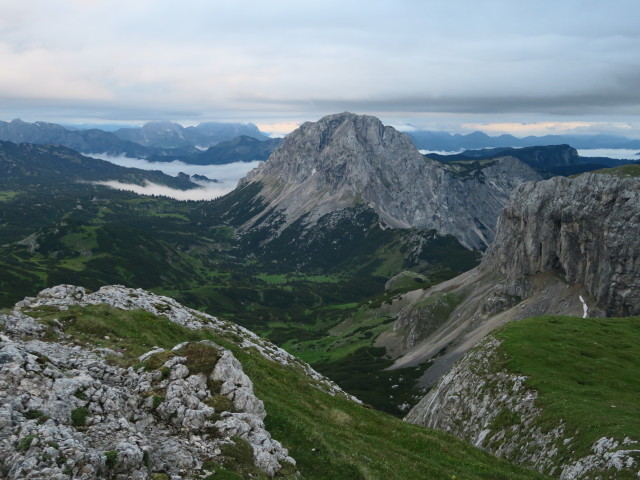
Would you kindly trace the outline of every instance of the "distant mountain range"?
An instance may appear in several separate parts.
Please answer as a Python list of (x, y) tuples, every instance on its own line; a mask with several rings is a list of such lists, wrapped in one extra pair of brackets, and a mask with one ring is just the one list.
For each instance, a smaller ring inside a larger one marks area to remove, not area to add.
[(476, 149), (502, 147), (527, 147), (531, 146), (568, 144), (577, 149), (594, 149), (607, 148), (640, 149), (640, 140), (629, 139), (621, 136), (607, 135), (561, 135), (529, 136), (521, 138), (506, 134), (495, 136), (491, 136), (479, 131), (468, 134), (453, 134), (442, 132), (420, 130), (405, 133), (410, 137), (417, 148), (436, 151), (456, 151), (468, 149)]
[(444, 155), (432, 153), (428, 153), (426, 157), (446, 163), (467, 163), (509, 156), (516, 158), (539, 171), (543, 171), (545, 176), (550, 175), (572, 175), (603, 168), (615, 167), (634, 162), (630, 160), (618, 160), (605, 157), (581, 157), (575, 148), (565, 144), (561, 145), (538, 146), (517, 148), (504, 147), (475, 150), (466, 150), (462, 153), (451, 155)]
[[(0, 121), (0, 141), (10, 141), (16, 143), (53, 144), (65, 146), (85, 154), (103, 154), (145, 159), (156, 162), (179, 160), (186, 163), (204, 165), (238, 162), (263, 161), (280, 145), (283, 139), (271, 139), (262, 133), (254, 124), (207, 122), (195, 126), (187, 127), (171, 122), (150, 122), (140, 127), (130, 127), (107, 131), (97, 128), (82, 129), (45, 122), (30, 123), (17, 119), (10, 122)], [(539, 137), (532, 136), (518, 138), (511, 135), (489, 136), (480, 131), (465, 135), (430, 131), (416, 131), (406, 133), (418, 149), (437, 151), (453, 151), (494, 148), (507, 148), (565, 144), (579, 149), (612, 148), (640, 149), (640, 141), (618, 136), (604, 135), (551, 135)], [(603, 163), (592, 159), (590, 163)]]
[(254, 124), (211, 122), (202, 123), (196, 126), (184, 127), (179, 124), (171, 122), (150, 122), (139, 128), (124, 128), (114, 131), (115, 135), (123, 140), (134, 142), (147, 147), (167, 149), (172, 148), (195, 147), (203, 148), (212, 146), (223, 141), (230, 140), (242, 135), (260, 140), (266, 140), (270, 138), (262, 133)]
[[(78, 130), (51, 123), (41, 122), (30, 123), (17, 119), (10, 122), (0, 122), (0, 141), (8, 141), (16, 143), (49, 144), (61, 145), (85, 154), (103, 154), (148, 159), (152, 161), (171, 161), (178, 159), (186, 163), (205, 164), (216, 164), (243, 161), (265, 160), (278, 144), (280, 140), (273, 140), (262, 134), (254, 124), (210, 122), (193, 127), (183, 127), (179, 124), (167, 122), (151, 122), (140, 128), (127, 128), (109, 132), (98, 129)], [(216, 145), (214, 151), (202, 150)]]
[(147, 182), (163, 185), (178, 189), (189, 189), (198, 187), (184, 173), (174, 177), (165, 174), (160, 171), (151, 171), (119, 166), (107, 161), (86, 157), (69, 148), (57, 145), (40, 145), (0, 141), (0, 186), (15, 185), (41, 185), (64, 184), (78, 182), (117, 181), (142, 185)]
[(56, 124), (43, 122), (30, 123), (17, 119), (10, 122), (0, 122), (0, 140), (17, 143), (50, 144), (61, 145), (83, 153), (95, 153), (106, 154), (115, 156), (122, 155), (130, 157), (145, 158), (153, 154), (147, 148), (136, 143), (120, 139), (113, 133), (97, 129), (83, 130), (72, 130)]
[(186, 153), (182, 155), (159, 155), (151, 157), (147, 160), (158, 162), (166, 162), (175, 160), (179, 160), (189, 164), (204, 165), (216, 165), (237, 162), (265, 161), (270, 155), (282, 142), (281, 138), (261, 140), (246, 135), (242, 135), (229, 140), (222, 142), (210, 147), (204, 151), (196, 153)]

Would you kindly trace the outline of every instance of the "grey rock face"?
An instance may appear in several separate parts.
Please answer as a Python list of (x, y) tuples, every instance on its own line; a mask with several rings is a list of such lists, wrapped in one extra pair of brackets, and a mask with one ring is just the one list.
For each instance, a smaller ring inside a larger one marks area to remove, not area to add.
[[(403, 295), (412, 302), (405, 305), (394, 326), (394, 332), (401, 334), (401, 356), (395, 360), (394, 368), (411, 366), (430, 360), (434, 363), (420, 380), (423, 386), (431, 386), (450, 369), (454, 362), (494, 329), (508, 322), (539, 315), (616, 316), (637, 315), (640, 311), (640, 180), (632, 178), (622, 178), (601, 174), (585, 174), (572, 179), (559, 177), (536, 183), (526, 183), (516, 188), (499, 221), (496, 238), (479, 267), (423, 292), (418, 291)], [(461, 301), (445, 320), (422, 306), (435, 302), (444, 294), (455, 294)]]
[(455, 294), (446, 293), (435, 296), (424, 301), (413, 302), (400, 310), (393, 324), (393, 331), (401, 334), (403, 338), (402, 348), (406, 351), (417, 345), (422, 340), (426, 338), (435, 331), (443, 324), (459, 302)]
[[(44, 307), (65, 310), (74, 305), (106, 304), (115, 308), (135, 310), (140, 308), (190, 328), (207, 328), (236, 334), (245, 348), (250, 348), (271, 361), (302, 368), (319, 388), (334, 395), (346, 395), (334, 384), (294, 357), (245, 329), (183, 306), (169, 298), (119, 286), (108, 286), (92, 294), (80, 287), (62, 285), (42, 291), (38, 296), (20, 301), (9, 315), (0, 315), (0, 409), (0, 478), (15, 479), (150, 479), (154, 473), (163, 473), (174, 479), (208, 475), (202, 463), (220, 456), (222, 444), (235, 442), (231, 437), (238, 436), (252, 447), (255, 465), (269, 476), (274, 476), (286, 463), (296, 465), (286, 450), (266, 429), (263, 420), (267, 414), (263, 402), (253, 393), (253, 384), (231, 352), (211, 342), (202, 342), (219, 358), (210, 373), (192, 373), (182, 349), (188, 344), (176, 345), (170, 353), (158, 347), (140, 357), (140, 362), (151, 362), (159, 354), (164, 361), (160, 369), (124, 369), (107, 362), (102, 356), (118, 354), (105, 348), (90, 349), (73, 344), (71, 337), (58, 341), (43, 341), (30, 338), (44, 336), (43, 326), (28, 313), (33, 308)], [(229, 411), (212, 406), (216, 396), (226, 397), (233, 406)]]
[(606, 315), (640, 315), (640, 180), (633, 178), (625, 179), (607, 175), (586, 174), (572, 179), (559, 177), (536, 183), (526, 183), (516, 189), (501, 216), (496, 237), (480, 268), (487, 270), (498, 270), (506, 276), (510, 294), (527, 297), (531, 287), (527, 278), (537, 273), (554, 270), (571, 283), (581, 283)]
[[(317, 122), (307, 122), (285, 138), (283, 143), (266, 162), (248, 175), (241, 183), (260, 182), (262, 186), (261, 194), (272, 210), (270, 214), (281, 230), (308, 213), (306, 221), (312, 223), (328, 213), (362, 203), (374, 209), (385, 224), (398, 228), (414, 227), (435, 229), (441, 234), (452, 234), (466, 247), (484, 249), (493, 238), (498, 214), (513, 188), (522, 182), (541, 179), (540, 175), (520, 161), (512, 158), (500, 159), (482, 168), (464, 173), (424, 157), (415, 148), (407, 137), (393, 128), (384, 125), (375, 117), (343, 113), (325, 117)], [(243, 227), (248, 229), (258, 220), (257, 216)]]

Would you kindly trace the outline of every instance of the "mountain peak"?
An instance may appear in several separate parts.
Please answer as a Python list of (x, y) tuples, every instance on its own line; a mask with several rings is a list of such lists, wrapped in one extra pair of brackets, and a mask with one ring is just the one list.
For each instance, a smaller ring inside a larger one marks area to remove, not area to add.
[[(251, 183), (260, 185), (261, 203), (268, 205), (267, 214), (261, 212), (244, 224), (244, 230), (258, 224), (277, 225), (277, 231), (281, 232), (300, 218), (307, 225), (315, 224), (324, 215), (362, 203), (375, 211), (385, 225), (400, 228), (413, 227), (435, 229), (444, 234), (453, 234), (468, 248), (484, 248), (492, 238), (497, 214), (506, 201), (512, 188), (523, 181), (541, 179), (539, 175), (516, 159), (499, 161), (467, 176), (458, 174), (443, 165), (420, 154), (407, 136), (372, 116), (344, 112), (326, 116), (315, 122), (306, 122), (286, 137), (265, 163), (250, 173), (241, 183), (241, 187)], [(472, 195), (479, 197), (469, 206)], [(458, 198), (464, 190), (466, 198)], [(493, 183), (484, 182), (495, 178)], [(493, 188), (488, 195), (487, 188)]]
[(383, 164), (389, 165), (392, 158), (409, 157), (424, 163), (424, 159), (405, 136), (392, 127), (385, 126), (375, 117), (345, 112), (326, 116), (315, 122), (306, 122), (286, 137), (281, 148), (276, 151), (264, 169), (266, 173), (277, 168), (282, 175), (288, 175), (290, 181), (305, 181), (312, 172), (338, 173), (336, 169), (344, 172), (340, 179), (332, 174), (330, 181), (351, 184), (353, 179), (352, 175), (361, 176), (355, 170), (361, 167), (379, 167)]

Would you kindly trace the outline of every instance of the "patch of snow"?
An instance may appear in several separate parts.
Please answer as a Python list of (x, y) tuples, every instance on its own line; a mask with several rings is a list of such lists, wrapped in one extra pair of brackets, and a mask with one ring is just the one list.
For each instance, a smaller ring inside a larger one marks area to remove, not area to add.
[(583, 306), (583, 317), (581, 318), (588, 318), (588, 307), (583, 297), (580, 294), (579, 299)]

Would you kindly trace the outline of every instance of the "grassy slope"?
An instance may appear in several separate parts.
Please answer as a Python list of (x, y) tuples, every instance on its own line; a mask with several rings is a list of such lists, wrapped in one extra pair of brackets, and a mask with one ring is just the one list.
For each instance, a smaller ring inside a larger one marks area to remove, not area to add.
[(475, 479), (510, 480), (547, 478), (511, 465), (445, 434), (411, 425), (385, 414), (324, 393), (298, 368), (282, 366), (264, 358), (256, 352), (244, 350), (237, 345), (238, 338), (233, 334), (227, 336), (205, 331), (192, 331), (174, 324), (163, 318), (139, 311), (127, 312), (103, 306), (75, 307), (61, 313), (54, 308), (45, 308), (34, 311), (46, 324), (48, 319), (57, 318), (64, 322), (66, 332), (73, 335), (74, 341), (87, 345), (97, 344), (122, 351), (125, 358), (114, 360), (124, 366), (136, 364), (138, 355), (155, 345), (167, 348), (185, 340), (211, 339), (233, 351), (254, 383), (256, 394), (264, 401), (268, 413), (266, 424), (273, 436), (285, 445), (296, 460), (303, 479)]
[(631, 164), (625, 165), (619, 167), (611, 168), (596, 170), (590, 173), (607, 174), (625, 178), (626, 177), (640, 177), (640, 165), (636, 164)]
[(628, 436), (636, 440), (640, 440), (640, 404), (638, 400), (640, 389), (640, 317), (583, 319), (575, 317), (539, 317), (508, 324), (495, 335), (504, 340), (501, 347), (508, 355), (507, 369), (529, 376), (527, 384), (539, 392), (539, 403), (543, 410), (542, 428), (556, 426), (561, 419), (566, 422), (568, 435), (578, 432), (574, 441), (575, 452), (580, 456), (588, 454), (592, 444), (601, 437), (614, 437), (620, 441)]

